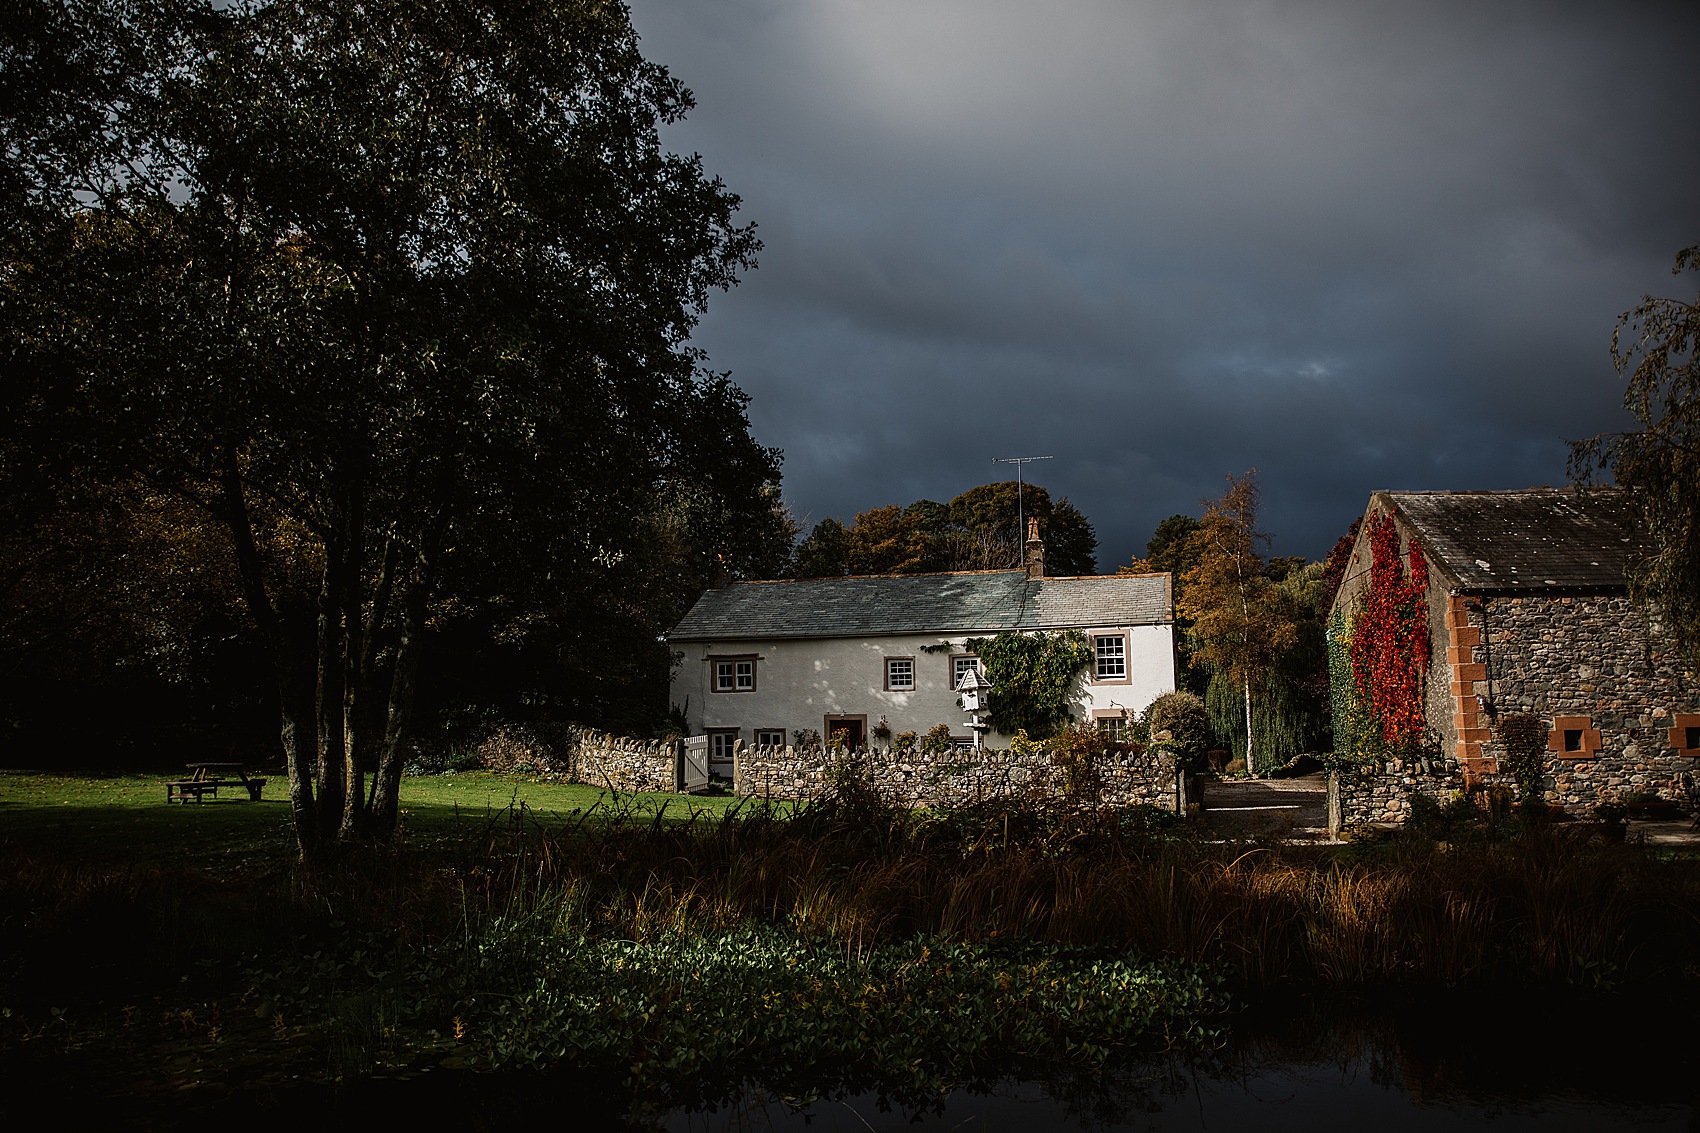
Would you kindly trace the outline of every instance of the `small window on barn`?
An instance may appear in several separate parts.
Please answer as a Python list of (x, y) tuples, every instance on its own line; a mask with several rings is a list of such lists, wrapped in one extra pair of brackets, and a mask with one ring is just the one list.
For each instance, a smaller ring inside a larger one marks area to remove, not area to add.
[(1557, 717), (1548, 736), (1548, 750), (1558, 757), (1584, 760), (1597, 758), (1602, 746), (1601, 733), (1591, 718), (1586, 716)]
[(1700, 726), (1690, 726), (1685, 729), (1686, 737), (1685, 748), (1689, 750), (1700, 749)]

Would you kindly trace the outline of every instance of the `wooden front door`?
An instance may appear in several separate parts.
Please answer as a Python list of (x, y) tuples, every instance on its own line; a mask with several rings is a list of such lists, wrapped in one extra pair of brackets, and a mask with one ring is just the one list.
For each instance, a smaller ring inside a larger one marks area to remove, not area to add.
[(834, 735), (841, 735), (846, 748), (852, 750), (860, 749), (865, 746), (866, 716), (844, 717), (830, 716), (825, 718), (824, 733), (829, 742)]

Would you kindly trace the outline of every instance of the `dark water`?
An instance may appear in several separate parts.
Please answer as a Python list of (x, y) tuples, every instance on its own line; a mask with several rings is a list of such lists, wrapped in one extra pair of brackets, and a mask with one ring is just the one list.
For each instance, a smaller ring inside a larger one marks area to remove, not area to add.
[(1016, 1130), (1043, 1129), (1200, 1131), (1255, 1130), (1261, 1133), (1347, 1129), (1386, 1133), (1476, 1129), (1501, 1131), (1700, 1130), (1700, 1027), (1693, 1009), (1645, 1000), (1492, 1004), (1462, 995), (1377, 1005), (1292, 999), (1270, 1003), (1237, 1021), (1233, 1034), (1219, 1051), (1138, 1061), (1087, 1077), (1000, 1081), (955, 1092), (936, 1105), (906, 1105), (871, 1090), (796, 1106), (754, 1089), (715, 1112), (669, 1112), (648, 1117), (645, 1126), (682, 1133), (740, 1130)]
[[(876, 1131), (895, 1130), (1254, 1130), (1260, 1133), (1346, 1129), (1371, 1133), (1477, 1129), (1503, 1131), (1700, 1130), (1700, 1015), (1692, 1005), (1646, 993), (1607, 1000), (1492, 1002), (1478, 994), (1412, 997), (1399, 1001), (1270, 999), (1233, 1020), (1218, 1049), (1138, 1058), (1095, 1072), (1014, 1073), (936, 1098), (907, 1098), (869, 1086), (841, 1089), (801, 1106), (757, 1085), (723, 1092), (716, 1107), (668, 1108), (664, 1102), (634, 1101), (608, 1080), (437, 1070), (343, 1086), (285, 1084), (174, 1096), (137, 1094), (133, 1082), (111, 1093), (73, 1062), (30, 1068), (27, 1077), (52, 1098), (56, 1117), (76, 1128), (336, 1129), (417, 1123), (419, 1128), (510, 1129), (526, 1122), (543, 1128), (655, 1130), (701, 1133), (749, 1130)], [(31, 1090), (11, 1073), (0, 1116), (19, 1117)]]

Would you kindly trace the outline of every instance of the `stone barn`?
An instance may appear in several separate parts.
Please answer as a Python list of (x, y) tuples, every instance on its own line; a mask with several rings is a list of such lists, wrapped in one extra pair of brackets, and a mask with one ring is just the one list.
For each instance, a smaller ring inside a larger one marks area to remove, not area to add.
[[(1341, 747), (1341, 701), (1357, 705), (1388, 738), (1423, 736), (1403, 750), (1423, 756), (1389, 761), (1355, 784), (1358, 797), (1376, 796), (1369, 813), (1353, 813), (1352, 789), (1336, 805), (1336, 823), (1397, 818), (1414, 790), (1435, 794), (1500, 777), (1505, 753), (1495, 723), (1513, 712), (1538, 716), (1548, 731), (1544, 786), (1547, 799), (1576, 812), (1645, 794), (1679, 800), (1678, 775), (1700, 765), (1700, 696), (1657, 612), (1629, 601), (1624, 569), (1646, 544), (1638, 513), (1618, 491), (1536, 490), (1491, 492), (1378, 492), (1372, 496), (1330, 617), (1337, 713), (1336, 746)], [(1385, 643), (1376, 651), (1358, 637), (1375, 632)]]

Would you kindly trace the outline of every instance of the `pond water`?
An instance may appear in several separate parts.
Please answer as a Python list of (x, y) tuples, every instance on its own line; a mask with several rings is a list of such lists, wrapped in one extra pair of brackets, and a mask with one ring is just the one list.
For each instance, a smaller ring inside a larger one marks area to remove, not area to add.
[(1460, 996), (1380, 1006), (1299, 999), (1270, 1003), (1238, 1021), (1222, 1049), (1201, 1055), (1155, 1058), (1087, 1077), (1046, 1081), (1005, 1080), (955, 1092), (936, 1106), (904, 1107), (872, 1090), (795, 1107), (762, 1091), (750, 1091), (714, 1112), (669, 1112), (638, 1120), (640, 1127), (691, 1133), (753, 1129), (835, 1131), (1052, 1129), (1165, 1131), (1248, 1130), (1270, 1133), (1356, 1128), (1392, 1133), (1482, 1129), (1558, 1133), (1622, 1129), (1683, 1131), (1700, 1129), (1700, 1063), (1691, 1010), (1624, 1002), (1492, 1004)]
[[(1219, 1049), (1136, 1059), (1099, 1071), (1012, 1075), (921, 1102), (854, 1086), (799, 1107), (758, 1086), (742, 1089), (713, 1109), (637, 1106), (610, 1082), (528, 1074), (485, 1074), (438, 1069), (340, 1086), (272, 1081), (268, 1088), (168, 1096), (121, 1088), (108, 1094), (84, 1069), (61, 1066), (80, 1086), (56, 1097), (63, 1117), (97, 1118), (102, 1128), (339, 1127), (417, 1121), (428, 1127), (502, 1130), (533, 1121), (552, 1127), (714, 1133), (748, 1130), (883, 1131), (889, 1130), (1300, 1131), (1367, 1129), (1377, 1133), (1486, 1129), (1499, 1131), (1700, 1130), (1700, 1053), (1693, 1005), (1639, 997), (1566, 1003), (1546, 998), (1496, 1003), (1461, 993), (1373, 1003), (1301, 996), (1269, 1000), (1233, 1020)], [(19, 1115), (0, 1102), (0, 1118)]]

